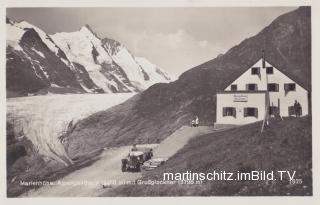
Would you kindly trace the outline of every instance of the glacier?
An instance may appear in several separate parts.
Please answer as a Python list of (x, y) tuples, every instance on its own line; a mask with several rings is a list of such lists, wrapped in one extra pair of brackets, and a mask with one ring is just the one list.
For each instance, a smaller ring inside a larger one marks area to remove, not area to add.
[(66, 151), (63, 143), (59, 140), (59, 136), (64, 134), (70, 122), (74, 125), (79, 120), (99, 111), (105, 110), (111, 107), (123, 102), (137, 93), (120, 93), (116, 94), (79, 94), (59, 95), (55, 94), (51, 95), (11, 98), (7, 99), (7, 121), (14, 124), (14, 132), (21, 137), (27, 137), (34, 145), (39, 154), (42, 155), (45, 160), (54, 160), (62, 163), (67, 166), (73, 163)]

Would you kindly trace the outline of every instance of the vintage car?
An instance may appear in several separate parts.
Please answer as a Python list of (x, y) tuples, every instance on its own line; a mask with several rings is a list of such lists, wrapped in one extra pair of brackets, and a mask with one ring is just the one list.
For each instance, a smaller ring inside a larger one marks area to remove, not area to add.
[(138, 148), (138, 149), (134, 151), (130, 151), (127, 157), (121, 160), (122, 166), (121, 164), (121, 168), (122, 172), (131, 171), (137, 171), (137, 172), (141, 171), (141, 165), (146, 161), (151, 159), (153, 155), (152, 149), (148, 148)]

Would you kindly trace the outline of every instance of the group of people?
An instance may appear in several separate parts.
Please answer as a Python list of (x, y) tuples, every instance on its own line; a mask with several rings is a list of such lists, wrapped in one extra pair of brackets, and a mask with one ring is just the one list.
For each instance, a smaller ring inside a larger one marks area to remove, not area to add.
[(199, 125), (199, 120), (198, 116), (195, 116), (193, 120), (191, 122), (191, 127), (198, 127)]

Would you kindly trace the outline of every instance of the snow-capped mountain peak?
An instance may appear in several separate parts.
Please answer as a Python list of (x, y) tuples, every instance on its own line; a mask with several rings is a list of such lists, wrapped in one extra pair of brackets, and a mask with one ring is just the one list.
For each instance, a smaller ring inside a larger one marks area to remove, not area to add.
[(21, 21), (15, 24), (16, 26), (21, 28), (22, 29), (27, 29), (25, 28), (33, 29), (37, 32), (43, 42), (47, 45), (49, 49), (55, 53), (57, 55), (58, 55), (59, 49), (58, 47), (46, 33), (42, 30), (36, 26), (31, 24), (26, 21)]
[(136, 59), (132, 54), (124, 45), (117, 41), (109, 38), (105, 38), (101, 41), (104, 47), (112, 58), (124, 71), (129, 79), (135, 87), (139, 90), (143, 90), (147, 88), (155, 83), (164, 82), (170, 82), (171, 78), (167, 74), (161, 75), (157, 74), (157, 66), (153, 65), (148, 61), (150, 63), (139, 63)]
[(100, 40), (100, 38), (98, 36), (91, 28), (87, 23), (86, 25), (82, 26), (79, 31), (81, 33), (86, 36), (90, 37), (91, 38), (96, 38)]
[[(11, 54), (22, 56), (26, 61), (30, 62), (30, 66), (33, 74), (38, 82), (37, 89), (50, 87), (55, 89), (62, 88), (68, 84), (67, 90), (72, 90), (75, 85), (77, 92), (94, 92), (105, 92), (109, 93), (122, 92), (139, 92), (158, 82), (169, 82), (170, 78), (166, 73), (151, 63), (146, 63), (136, 59), (136, 58), (124, 45), (117, 41), (109, 38), (100, 38), (89, 25), (82, 26), (79, 30), (72, 32), (62, 32), (51, 35), (46, 34), (42, 29), (25, 21), (18, 22), (14, 22), (7, 18), (7, 44)], [(7, 64), (12, 64), (14, 70), (18, 64), (18, 58), (12, 57), (9, 58), (7, 53)], [(66, 76), (60, 76), (61, 69), (65, 70), (61, 73), (69, 72), (67, 79)], [(28, 93), (37, 91), (34, 87), (31, 90), (27, 87)], [(62, 83), (57, 79), (65, 78)], [(67, 81), (73, 82), (70, 85)], [(15, 52), (21, 51), (20, 54)], [(20, 40), (23, 39), (23, 44)], [(24, 88), (29, 86), (22, 86)]]

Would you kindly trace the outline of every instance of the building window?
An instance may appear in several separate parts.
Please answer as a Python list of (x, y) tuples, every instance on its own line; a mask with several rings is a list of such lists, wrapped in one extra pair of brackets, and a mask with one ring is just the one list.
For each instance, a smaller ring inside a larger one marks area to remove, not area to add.
[(254, 75), (259, 75), (260, 73), (260, 68), (258, 67), (255, 67), (251, 68), (251, 74)]
[(279, 108), (276, 106), (269, 106), (269, 115), (274, 115), (275, 116), (279, 114)]
[(231, 91), (237, 91), (237, 85), (236, 84), (232, 84), (231, 87)]
[(273, 92), (278, 92), (279, 90), (279, 84), (273, 83), (269, 83), (268, 86), (268, 91)]
[(273, 74), (273, 67), (267, 67), (266, 69), (266, 73), (269, 74)]
[(258, 109), (253, 107), (246, 107), (248, 108), (244, 108), (244, 117), (248, 117), (250, 116), (258, 118)]
[(232, 107), (223, 107), (223, 116), (234, 116), (232, 117), (236, 118), (236, 108)]
[[(296, 111), (294, 106), (289, 106), (288, 108), (288, 112), (289, 116), (291, 116), (294, 115), (292, 116), (296, 115)], [(303, 115), (302, 114), (302, 109), (300, 109), (297, 111), (299, 116)]]
[(296, 84), (294, 83), (285, 83), (284, 86), (284, 90), (287, 92), (291, 91), (295, 91), (296, 89)]
[(246, 84), (246, 90), (250, 91), (254, 91), (258, 90), (258, 88), (257, 84)]

